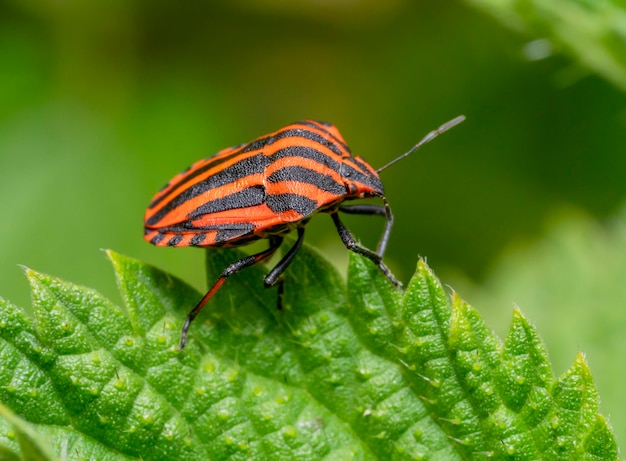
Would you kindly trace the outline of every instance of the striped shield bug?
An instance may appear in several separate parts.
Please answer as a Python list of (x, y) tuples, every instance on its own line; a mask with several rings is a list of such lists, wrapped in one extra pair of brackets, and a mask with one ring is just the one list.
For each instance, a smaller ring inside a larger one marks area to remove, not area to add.
[[(411, 153), (440, 134), (463, 121), (465, 116), (459, 116), (432, 131), (406, 153), (376, 170), (361, 158), (353, 155), (336, 127), (327, 123), (307, 120), (295, 123), (246, 144), (226, 149), (196, 163), (175, 177), (155, 195), (146, 212), (144, 238), (156, 246), (238, 247), (259, 239), (269, 239), (269, 246), (265, 250), (238, 260), (226, 267), (213, 285), (188, 315), (182, 330), (180, 349), (185, 346), (188, 330), (193, 320), (229, 277), (272, 256), (282, 244), (285, 235), (294, 230), (298, 233), (296, 241), (264, 279), (265, 287), (279, 286), (279, 301), (282, 290), (282, 275), (302, 245), (306, 223), (316, 214), (322, 212), (329, 213), (341, 239), (348, 249), (371, 260), (396, 287), (401, 285), (382, 261), (393, 222), (393, 216), (378, 173)], [(340, 219), (338, 212), (385, 217), (386, 223), (376, 251), (361, 247)], [(379, 198), (384, 205), (368, 204), (344, 205), (349, 199)]]

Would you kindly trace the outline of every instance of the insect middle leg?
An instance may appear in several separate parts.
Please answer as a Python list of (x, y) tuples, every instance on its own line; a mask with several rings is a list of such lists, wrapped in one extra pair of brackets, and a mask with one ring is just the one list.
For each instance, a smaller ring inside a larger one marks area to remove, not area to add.
[(189, 328), (192, 322), (199, 313), (225, 282), (227, 278), (237, 273), (243, 269), (258, 263), (272, 256), (280, 246), (283, 240), (283, 236), (270, 236), (270, 246), (265, 250), (256, 254), (245, 257), (230, 264), (222, 273), (213, 285), (200, 301), (189, 313), (183, 326), (179, 348), (183, 349), (185, 345)]
[(339, 234), (346, 248), (371, 260), (395, 286), (400, 287), (401, 284), (382, 261), (382, 257), (377, 253), (364, 247), (359, 246), (351, 233), (341, 221), (337, 212), (330, 214)]
[(297, 228), (298, 238), (294, 244), (264, 279), (264, 283), (266, 287), (271, 287), (277, 285), (278, 291), (277, 306), (280, 311), (282, 308), (282, 299), (284, 291), (284, 280), (281, 276), (293, 260), (297, 252), (301, 248), (304, 237), (304, 226), (302, 226)]
[(304, 227), (297, 227), (298, 238), (294, 244), (284, 256), (268, 274), (265, 278), (264, 281), (266, 287), (271, 287), (278, 283), (280, 277), (293, 260), (297, 252), (301, 248), (304, 237)]

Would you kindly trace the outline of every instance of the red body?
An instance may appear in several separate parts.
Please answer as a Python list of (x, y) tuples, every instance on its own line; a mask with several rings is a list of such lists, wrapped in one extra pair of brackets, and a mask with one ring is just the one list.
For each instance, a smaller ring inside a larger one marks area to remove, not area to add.
[(376, 171), (361, 159), (353, 156), (338, 130), (332, 125), (314, 121), (301, 121), (287, 126), (276, 132), (240, 146), (226, 149), (209, 158), (199, 161), (172, 179), (153, 199), (145, 215), (145, 240), (159, 246), (189, 246), (212, 247), (238, 246), (272, 235), (284, 235), (319, 211), (334, 211), (346, 199), (383, 196), (383, 186)]
[[(368, 259), (377, 266), (390, 282), (397, 286), (401, 285), (382, 261), (393, 222), (393, 216), (379, 177), (378, 172), (409, 154), (444, 131), (464, 120), (461, 115), (431, 132), (409, 151), (376, 171), (360, 158), (353, 155), (337, 129), (329, 124), (313, 121), (303, 121), (289, 125), (276, 132), (243, 145), (223, 150), (214, 156), (198, 162), (172, 179), (153, 199), (146, 212), (144, 235), (147, 241), (159, 246), (188, 246), (211, 247), (240, 246), (257, 239), (268, 238), (268, 248), (258, 253), (244, 257), (228, 265), (205, 295), (189, 313), (182, 330), (180, 349), (185, 346), (188, 331), (194, 319), (229, 277), (248, 267), (269, 259), (280, 247), (286, 234), (297, 228), (297, 240), (264, 279), (265, 286), (279, 285), (279, 306), (282, 292), (282, 275), (302, 245), (305, 227), (309, 219), (318, 212), (329, 213), (344, 244), (348, 249)], [(338, 216), (340, 211), (346, 213), (383, 216), (387, 223), (375, 252), (360, 246)], [(347, 199), (379, 197), (384, 205), (341, 205)]]

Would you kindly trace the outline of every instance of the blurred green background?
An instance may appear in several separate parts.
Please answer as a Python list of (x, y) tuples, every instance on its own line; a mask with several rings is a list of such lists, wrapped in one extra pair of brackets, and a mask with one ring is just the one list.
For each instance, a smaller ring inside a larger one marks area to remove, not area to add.
[[(406, 283), (419, 255), (426, 257), (438, 275), (477, 307), (499, 334), (505, 335), (513, 304), (517, 302), (545, 338), (558, 375), (571, 363), (578, 349), (586, 352), (603, 398), (602, 411), (609, 416), (621, 441), (626, 441), (626, 411), (622, 396), (626, 346), (626, 213), (620, 213), (626, 194), (626, 19), (623, 1), (568, 0), (435, 2), (356, 0), (269, 0), (190, 2), (4, 0), (0, 5), (0, 180), (0, 294), (20, 305), (29, 306), (29, 290), (18, 263), (99, 290), (118, 302), (114, 280), (101, 248), (111, 248), (163, 268), (204, 289), (203, 250), (154, 248), (142, 240), (142, 215), (153, 194), (184, 167), (225, 147), (250, 140), (303, 117), (326, 120), (338, 126), (353, 151), (377, 167), (407, 150), (428, 131), (460, 113), (468, 120), (413, 156), (381, 174), (397, 220), (386, 257), (391, 267)], [(344, 269), (347, 255), (327, 216), (312, 221), (306, 239)], [(352, 215), (345, 220), (364, 243), (373, 247), (384, 223)]]

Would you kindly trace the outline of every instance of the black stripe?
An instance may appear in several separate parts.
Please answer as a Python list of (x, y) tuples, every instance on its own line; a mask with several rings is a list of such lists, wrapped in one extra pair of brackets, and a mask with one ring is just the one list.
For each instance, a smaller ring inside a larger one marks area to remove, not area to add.
[(276, 171), (267, 177), (267, 181), (272, 183), (293, 181), (311, 184), (324, 191), (332, 193), (336, 195), (342, 195), (346, 193), (346, 189), (344, 185), (338, 183), (330, 176), (299, 166), (288, 166)]
[(313, 121), (303, 121), (298, 123), (305, 125), (316, 128), (323, 132), (328, 136), (334, 140), (334, 142), (338, 144), (346, 150), (351, 155), (351, 151), (346, 143), (339, 139), (333, 134), (323, 127), (330, 127), (333, 125), (327, 122)]
[(384, 193), (383, 185), (380, 179), (372, 174), (364, 174), (348, 165), (346, 162), (342, 166), (341, 176), (352, 182), (363, 184), (377, 191), (377, 192)]
[[(280, 140), (290, 137), (299, 137), (313, 141), (324, 146), (329, 149), (334, 153), (341, 157), (343, 154), (337, 143), (350, 152), (348, 147), (330, 133), (315, 124), (304, 121), (296, 123), (306, 126), (311, 126), (319, 129), (323, 131), (336, 142), (333, 142), (318, 134), (305, 129), (291, 129), (280, 131), (274, 135), (257, 139), (243, 146), (232, 147), (235, 151), (192, 171), (187, 175), (183, 177), (175, 184), (167, 184), (160, 190), (162, 191), (170, 187), (173, 189), (177, 188), (189, 182), (196, 177), (217, 166), (236, 157), (241, 154), (256, 150), (259, 150)], [(166, 198), (167, 194), (164, 194), (150, 203), (149, 208), (154, 208)], [(191, 170), (190, 166), (179, 174), (183, 174)], [(219, 175), (220, 171), (211, 177)]]
[[(175, 233), (188, 233), (190, 228), (199, 231), (217, 231), (214, 241), (209, 244), (211, 246), (226, 243), (230, 241), (253, 233), (255, 228), (253, 224), (249, 223), (240, 223), (236, 224), (228, 224), (199, 227), (194, 227), (187, 225), (178, 225), (165, 227), (162, 232)], [(189, 245), (194, 246), (199, 246), (203, 244), (207, 237), (206, 233), (197, 232), (189, 241)], [(183, 235), (173, 235), (167, 243), (168, 246), (177, 246), (183, 238)], [(150, 242), (156, 245), (165, 237), (163, 233), (159, 232)]]
[(271, 162), (280, 159), (288, 157), (300, 157), (312, 160), (339, 173), (340, 171), (340, 163), (318, 150), (301, 146), (292, 146), (277, 151), (269, 157)]
[[(171, 181), (166, 184), (160, 189), (158, 193), (160, 193), (171, 187), (174, 189), (187, 182), (199, 174), (196, 169), (192, 174), (181, 178), (175, 185)], [(149, 204), (148, 208), (151, 209), (155, 207), (160, 203), (166, 198), (167, 194), (164, 194), (159, 197), (155, 199)], [(191, 165), (178, 174), (186, 174), (192, 167), (194, 165)]]
[(190, 220), (196, 219), (202, 216), (229, 210), (250, 207), (264, 203), (266, 195), (265, 188), (259, 185), (250, 187), (229, 195), (205, 203), (194, 210), (188, 216)]
[[(241, 151), (235, 150), (234, 152), (209, 162), (203, 166), (192, 171), (187, 175), (183, 177), (175, 184), (169, 182), (158, 192), (161, 192), (171, 186), (172, 189), (177, 188), (184, 184), (189, 182), (196, 177), (217, 166), (239, 155)], [(153, 208), (156, 206), (165, 198), (166, 195), (162, 196), (150, 203), (149, 208)], [(189, 172), (194, 165), (191, 165), (178, 174), (180, 175)], [(209, 160), (219, 154), (219, 153), (206, 158), (205, 160)], [(237, 149), (242, 146), (241, 145), (230, 148), (231, 149)]]
[(305, 196), (294, 194), (287, 193), (283, 194), (268, 195), (266, 199), (266, 203), (271, 210), (276, 213), (287, 212), (285, 211), (293, 210), (304, 216), (307, 216), (311, 214), (316, 210), (318, 206), (317, 202)]
[(183, 236), (181, 235), (175, 235), (171, 237), (167, 243), (168, 246), (176, 246), (183, 240)]
[(242, 223), (240, 224), (233, 224), (222, 227), (217, 233), (215, 239), (215, 243), (219, 243), (226, 242), (245, 235), (250, 233), (254, 230), (254, 226), (249, 223)]
[(360, 168), (366, 174), (370, 174), (370, 170), (364, 162), (354, 157), (350, 157), (350, 158), (346, 160), (350, 161)]
[(218, 224), (203, 226), (194, 226), (189, 220), (182, 223), (162, 228), (159, 232), (168, 233), (188, 233), (191, 231), (197, 231), (197, 235), (205, 235), (200, 233), (201, 232), (217, 231), (218, 232), (233, 232), (244, 233), (254, 229), (254, 225), (250, 223), (240, 223)]
[(211, 190), (211, 189), (231, 183), (249, 175), (263, 173), (268, 163), (268, 158), (260, 154), (244, 159), (224, 169), (209, 177), (205, 180), (191, 186), (184, 190), (168, 202), (146, 222), (149, 225), (155, 225), (165, 216), (171, 211), (178, 207), (185, 202)]
[[(180, 180), (174, 187), (178, 187), (183, 184), (211, 169), (227, 161), (229, 161), (241, 154), (261, 149), (278, 141), (290, 137), (301, 137), (318, 143), (326, 147), (339, 156), (343, 154), (336, 144), (323, 137), (318, 134), (305, 129), (289, 129), (277, 132), (275, 135), (263, 137), (252, 141), (246, 144), (241, 144), (230, 149), (237, 149), (230, 154), (224, 156), (194, 171)], [(327, 134), (348, 150), (347, 146), (329, 133)], [(296, 124), (301, 124), (307, 126), (316, 126), (306, 122), (299, 122)], [(150, 205), (152, 209), (160, 200), (155, 203)], [(190, 167), (184, 171), (189, 171)]]
[[(290, 137), (299, 137), (316, 142), (326, 147), (339, 156), (343, 155), (341, 149), (337, 146), (337, 142), (333, 142), (318, 134), (303, 128), (301, 129), (291, 129), (280, 131), (273, 135), (260, 138), (251, 142), (241, 150), (242, 153), (261, 149), (278, 141)], [(306, 126), (312, 126), (310, 123), (302, 122), (296, 123)]]
[(196, 233), (191, 239), (189, 243), (192, 246), (197, 246), (203, 243), (206, 238), (206, 234), (204, 233)]

